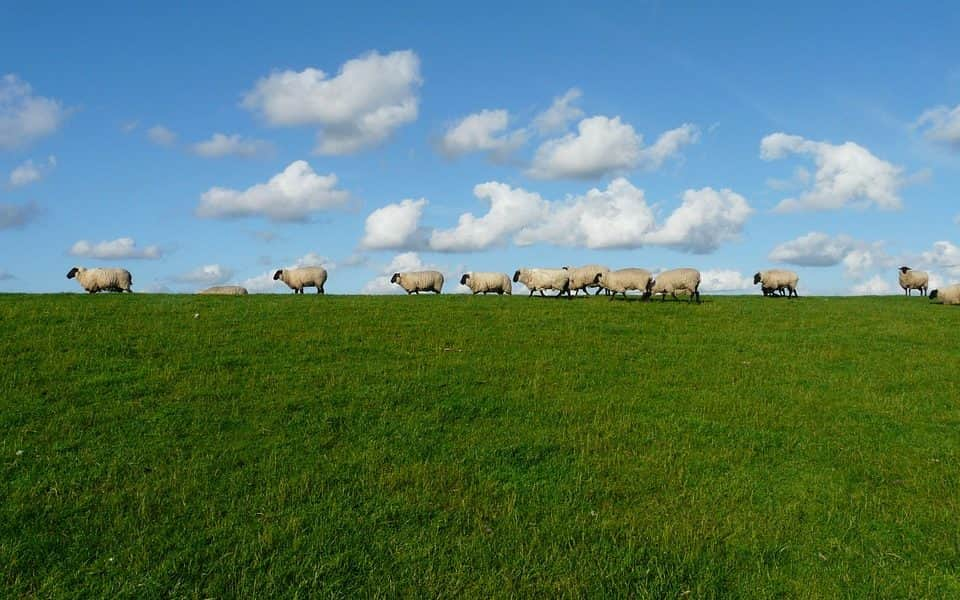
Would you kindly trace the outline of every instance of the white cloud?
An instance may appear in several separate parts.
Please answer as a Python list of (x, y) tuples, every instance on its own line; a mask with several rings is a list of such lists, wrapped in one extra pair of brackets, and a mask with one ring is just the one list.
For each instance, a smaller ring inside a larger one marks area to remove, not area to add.
[(663, 245), (694, 253), (708, 253), (717, 249), (721, 243), (738, 238), (746, 221), (753, 211), (744, 197), (728, 189), (716, 190), (708, 187), (697, 190), (684, 191), (682, 204), (667, 219), (662, 227), (646, 236), (646, 244)]
[(126, 237), (110, 241), (103, 241), (94, 244), (86, 240), (78, 240), (71, 248), (69, 253), (74, 256), (105, 260), (122, 259), (160, 259), (163, 253), (159, 246), (154, 245), (141, 248), (137, 248), (134, 239)]
[[(948, 241), (938, 241), (933, 244), (932, 249), (921, 254), (920, 261), (922, 268), (929, 268), (942, 270), (952, 277), (960, 277), (960, 247)], [(909, 265), (906, 261), (904, 264)]]
[(208, 286), (222, 284), (228, 281), (233, 275), (233, 270), (218, 264), (211, 264), (199, 267), (193, 270), (175, 277), (177, 282)]
[(162, 125), (156, 125), (148, 129), (146, 134), (149, 141), (157, 145), (169, 147), (175, 144), (178, 136), (175, 132)]
[(899, 189), (905, 184), (902, 168), (877, 158), (865, 148), (853, 142), (848, 142), (838, 145), (808, 140), (799, 136), (775, 133), (763, 138), (761, 142), (761, 157), (767, 161), (785, 158), (790, 154), (800, 154), (812, 156), (817, 167), (812, 186), (798, 197), (783, 199), (774, 210), (780, 212), (788, 212), (804, 210), (837, 210), (848, 206), (865, 207), (872, 205), (885, 210), (901, 208)]
[(696, 142), (700, 135), (695, 125), (687, 124), (662, 134), (654, 145), (644, 149), (641, 136), (637, 134), (631, 125), (622, 122), (619, 117), (595, 116), (579, 121), (578, 132), (544, 142), (537, 150), (528, 173), (531, 177), (546, 179), (579, 178), (588, 179), (641, 167), (654, 170), (660, 167), (666, 159), (677, 154), (683, 145)]
[(321, 69), (309, 68), (299, 72), (289, 70), (275, 73), (259, 80), (243, 99), (242, 105), (249, 110), (259, 112), (268, 123), (277, 126), (320, 125), (318, 153), (330, 155), (349, 154), (380, 143), (399, 127), (417, 119), (419, 101), (417, 93), (422, 82), (419, 57), (413, 51), (405, 50), (382, 54), (372, 52), (344, 63), (336, 77), (330, 78)]
[(488, 152), (494, 160), (503, 160), (513, 151), (525, 143), (527, 136), (525, 130), (507, 131), (509, 116), (507, 110), (483, 110), (463, 118), (448, 129), (439, 143), (440, 152), (449, 157), (458, 157), (471, 152)]
[(365, 232), (361, 242), (361, 247), (369, 249), (400, 249), (417, 247), (423, 244), (426, 234), (420, 227), (419, 222), (424, 208), (428, 203), (426, 199), (422, 198), (418, 200), (405, 199), (398, 203), (390, 204), (375, 210), (368, 215), (365, 222)]
[(925, 128), (925, 135), (929, 140), (951, 146), (955, 150), (960, 150), (960, 104), (952, 109), (946, 106), (939, 106), (925, 111), (916, 122), (917, 127)]
[(46, 164), (35, 164), (32, 160), (28, 160), (14, 168), (9, 177), (9, 184), (14, 187), (21, 187), (41, 180), (45, 173), (53, 169), (56, 165), (56, 157), (50, 156)]
[(850, 292), (854, 295), (884, 295), (892, 293), (894, 289), (891, 283), (883, 278), (879, 275), (874, 275), (872, 278), (852, 286)]
[(274, 221), (305, 221), (311, 213), (341, 207), (350, 199), (349, 193), (343, 190), (336, 189), (337, 177), (333, 174), (322, 176), (316, 174), (307, 162), (300, 160), (292, 163), (282, 172), (274, 176), (266, 183), (255, 185), (243, 191), (226, 188), (214, 187), (203, 194), (196, 212), (199, 217), (218, 218), (232, 218), (250, 216), (262, 216)]
[(17, 228), (21, 228), (34, 219), (40, 212), (37, 204), (33, 202), (22, 204), (0, 203), (0, 230)]
[(33, 95), (32, 87), (14, 74), (8, 74), (0, 78), (0, 148), (9, 149), (18, 147), (55, 132), (66, 118), (70, 111), (64, 108), (60, 101), (44, 97)]
[(700, 290), (706, 292), (738, 291), (752, 288), (754, 286), (752, 277), (744, 275), (738, 271), (732, 270), (716, 269), (714, 270), (706, 270), (701, 272), (701, 283)]
[(324, 267), (328, 270), (336, 269), (336, 263), (330, 259), (315, 252), (309, 252), (306, 254), (296, 259), (293, 264), (284, 268), (293, 268), (319, 266)]
[(463, 252), (479, 250), (505, 243), (507, 237), (524, 226), (542, 219), (546, 216), (547, 202), (537, 194), (496, 182), (489, 182), (474, 186), (474, 195), (479, 199), (490, 202), (490, 210), (480, 218), (468, 212), (460, 216), (457, 226), (451, 229), (433, 231), (429, 244), (431, 249), (444, 252)]
[(803, 266), (825, 267), (843, 264), (847, 276), (856, 279), (860, 279), (873, 270), (891, 268), (895, 261), (885, 250), (883, 242), (865, 242), (846, 235), (831, 236), (821, 232), (813, 232), (776, 246), (767, 257), (772, 261)]
[(259, 275), (244, 280), (239, 284), (248, 290), (249, 293), (259, 293), (278, 292), (281, 288), (282, 282), (273, 280), (274, 270), (264, 272)]
[(214, 133), (212, 137), (208, 140), (196, 143), (192, 147), (193, 153), (206, 158), (219, 158), (227, 156), (235, 156), (249, 158), (260, 156), (272, 153), (274, 149), (272, 144), (266, 141), (253, 139), (244, 139), (239, 134), (227, 135), (220, 133)]
[(131, 120), (124, 122), (121, 126), (121, 131), (126, 134), (132, 133), (134, 131), (138, 128), (140, 124), (139, 120)]
[(539, 114), (534, 118), (533, 125), (542, 135), (565, 130), (569, 123), (583, 116), (583, 111), (572, 104), (582, 96), (582, 92), (576, 88), (572, 88), (563, 95), (555, 98), (550, 108)]

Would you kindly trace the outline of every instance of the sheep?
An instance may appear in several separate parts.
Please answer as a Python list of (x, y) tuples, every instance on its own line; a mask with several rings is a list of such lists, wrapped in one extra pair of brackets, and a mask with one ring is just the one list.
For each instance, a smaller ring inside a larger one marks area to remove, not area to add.
[(898, 278), (900, 287), (904, 290), (906, 295), (910, 296), (913, 289), (919, 290), (922, 295), (926, 295), (928, 287), (929, 277), (926, 272), (919, 271), (915, 271), (906, 266), (900, 266)]
[(651, 286), (650, 291), (651, 295), (662, 294), (662, 300), (665, 300), (666, 294), (670, 294), (675, 299), (677, 299), (676, 292), (686, 292), (690, 294), (690, 302), (696, 301), (699, 305), (700, 301), (699, 287), (701, 280), (701, 276), (698, 270), (688, 268), (682, 268), (662, 272), (656, 276)]
[(440, 295), (444, 280), (443, 275), (437, 271), (421, 271), (417, 272), (394, 273), (389, 282), (398, 284), (409, 294), (416, 293), (418, 296), (420, 291), (432, 291)]
[(777, 295), (773, 292), (780, 291), (782, 295), (784, 289), (788, 290), (788, 297), (799, 297), (796, 290), (799, 279), (798, 275), (793, 271), (778, 269), (772, 269), (759, 272), (754, 275), (754, 284), (761, 284), (761, 288), (764, 296), (768, 295)]
[(278, 269), (273, 276), (273, 280), (281, 280), (297, 294), (303, 294), (304, 287), (317, 287), (317, 294), (325, 294), (324, 286), (327, 279), (327, 271), (322, 267), (301, 267), (297, 268)]
[(599, 273), (609, 273), (610, 269), (607, 267), (593, 264), (580, 267), (574, 267), (564, 266), (562, 269), (568, 271), (570, 280), (568, 292), (569, 296), (571, 292), (578, 293), (582, 290), (589, 296), (587, 288), (594, 287), (598, 288), (596, 294), (599, 294), (604, 289), (596, 283), (596, 278)]
[(613, 300), (617, 293), (622, 293), (626, 299), (628, 289), (642, 291), (642, 299), (647, 300), (650, 296), (650, 290), (653, 283), (653, 279), (650, 272), (644, 269), (636, 268), (626, 268), (613, 271), (602, 272), (597, 274), (594, 281), (604, 289), (613, 292), (610, 299)]
[(460, 284), (468, 287), (474, 295), (481, 293), (485, 295), (489, 292), (500, 294), (512, 295), (512, 286), (509, 278), (506, 274), (493, 272), (472, 272), (463, 274), (460, 280)]
[(101, 268), (87, 269), (83, 267), (74, 267), (65, 275), (69, 279), (75, 278), (88, 293), (92, 294), (102, 291), (111, 291), (132, 293), (132, 276), (129, 271), (119, 268)]
[(930, 292), (929, 299), (934, 300), (938, 303), (946, 305), (960, 305), (960, 284), (953, 284), (941, 289), (935, 289)]
[(205, 295), (247, 295), (248, 293), (247, 289), (241, 286), (228, 285), (226, 286), (214, 286), (200, 291), (198, 294)]
[(530, 291), (531, 298), (535, 291), (539, 291), (541, 296), (545, 296), (544, 290), (558, 290), (557, 298), (565, 292), (569, 292), (569, 272), (562, 269), (556, 269), (522, 268), (515, 271), (513, 278), (513, 282), (519, 282), (524, 284)]

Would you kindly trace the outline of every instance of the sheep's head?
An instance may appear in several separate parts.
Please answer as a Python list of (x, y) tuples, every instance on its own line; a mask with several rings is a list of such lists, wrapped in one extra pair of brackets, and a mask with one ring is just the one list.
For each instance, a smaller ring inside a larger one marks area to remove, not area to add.
[(938, 291), (936, 288), (929, 293), (929, 299), (936, 299), (938, 296)]
[(904, 274), (909, 271), (911, 270), (911, 268), (906, 266), (901, 266), (898, 270), (902, 273)]
[(273, 280), (280, 280), (283, 274), (283, 269), (280, 269), (275, 272), (273, 276)]
[(80, 271), (79, 267), (74, 267), (67, 273), (66, 278), (71, 279), (75, 277)]
[(753, 283), (756, 284), (760, 283), (761, 279), (761, 275), (758, 271), (754, 276), (754, 278)]
[(467, 273), (462, 276), (460, 280), (460, 284), (462, 285), (466, 285), (467, 281), (470, 277), (469, 273)]
[(520, 270), (516, 270), (512, 280), (515, 283), (519, 281), (520, 276), (521, 272)]
[(596, 274), (593, 280), (594, 285), (595, 284), (599, 284), (603, 276), (602, 272)]
[(570, 270), (570, 267), (568, 266), (564, 266), (563, 265), (562, 270)]
[(400, 273), (394, 273), (391, 278), (390, 283), (395, 283), (399, 282), (400, 278)]

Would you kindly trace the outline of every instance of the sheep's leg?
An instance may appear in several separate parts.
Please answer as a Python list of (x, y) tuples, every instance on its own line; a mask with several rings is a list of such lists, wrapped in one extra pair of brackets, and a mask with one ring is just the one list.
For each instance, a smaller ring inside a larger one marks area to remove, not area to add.
[(529, 297), (533, 297), (534, 293), (534, 290), (530, 290)]

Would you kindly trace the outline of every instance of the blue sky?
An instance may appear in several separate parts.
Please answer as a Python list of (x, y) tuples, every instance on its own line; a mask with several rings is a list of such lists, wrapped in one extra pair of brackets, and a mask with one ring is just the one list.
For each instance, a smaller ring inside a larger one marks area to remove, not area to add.
[(707, 290), (749, 290), (753, 272), (774, 266), (795, 269), (807, 294), (896, 293), (896, 266), (929, 270), (936, 285), (960, 280), (960, 43), (960, 6), (949, 3), (904, 7), (888, 3), (706, 6), (689, 3), (551, 3), (546, 7), (490, 3), (468, 9), (450, 3), (263, 5), (81, 6), (15, 1), (0, 10), (0, 291), (51, 292), (80, 290), (64, 276), (71, 266), (126, 266), (138, 291), (192, 291), (216, 283), (241, 283), (256, 291), (288, 292), (264, 276), (278, 267), (319, 262), (329, 268), (328, 293), (389, 292), (384, 276), (394, 269), (436, 267), (447, 273), (592, 263), (653, 269), (693, 266), (704, 272)]

